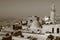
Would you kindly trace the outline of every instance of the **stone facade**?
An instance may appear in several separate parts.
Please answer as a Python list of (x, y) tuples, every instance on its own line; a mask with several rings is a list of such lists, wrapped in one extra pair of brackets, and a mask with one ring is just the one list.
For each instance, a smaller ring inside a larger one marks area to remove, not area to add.
[(42, 32), (44, 33), (51, 32), (55, 34), (60, 34), (60, 24), (52, 24), (48, 25), (43, 25)]

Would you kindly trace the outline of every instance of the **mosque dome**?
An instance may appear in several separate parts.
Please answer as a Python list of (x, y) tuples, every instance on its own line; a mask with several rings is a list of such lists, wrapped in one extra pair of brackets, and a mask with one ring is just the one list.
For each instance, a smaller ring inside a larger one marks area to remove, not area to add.
[(51, 20), (50, 19), (50, 17), (49, 16), (45, 16), (44, 20), (47, 21)]

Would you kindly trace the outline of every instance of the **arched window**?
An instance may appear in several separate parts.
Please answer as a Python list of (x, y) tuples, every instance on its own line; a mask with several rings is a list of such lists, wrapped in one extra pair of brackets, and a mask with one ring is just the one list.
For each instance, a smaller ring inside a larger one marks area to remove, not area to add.
[(30, 22), (33, 22), (33, 20), (30, 20)]
[(53, 24), (51, 21), (50, 24)]
[(57, 28), (57, 33), (59, 33), (59, 28)]
[(52, 33), (54, 33), (54, 28), (52, 28)]
[(49, 23), (46, 23), (47, 26)]

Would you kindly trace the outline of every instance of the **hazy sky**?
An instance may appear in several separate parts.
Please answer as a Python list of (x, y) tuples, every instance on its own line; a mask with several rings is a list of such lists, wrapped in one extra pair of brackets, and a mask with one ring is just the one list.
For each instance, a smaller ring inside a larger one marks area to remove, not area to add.
[[(18, 17), (16, 18), (20, 17), (24, 17), (36, 15), (42, 17), (49, 15), (51, 10), (51, 0), (0, 0), (0, 17)], [(60, 17), (60, 0), (56, 0), (55, 2), (56, 10), (56, 15), (59, 15)]]

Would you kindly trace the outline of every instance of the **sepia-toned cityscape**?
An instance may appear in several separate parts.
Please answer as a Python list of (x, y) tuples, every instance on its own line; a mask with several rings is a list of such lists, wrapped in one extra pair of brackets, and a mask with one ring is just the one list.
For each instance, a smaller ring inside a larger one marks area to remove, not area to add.
[[(25, 18), (25, 16), (24, 17), (21, 17), (19, 18), (17, 17), (17, 18), (14, 16), (15, 18), (12, 17), (12, 18), (9, 18), (9, 16), (7, 18), (0, 18), (0, 40), (60, 40), (60, 17), (59, 16), (57, 17), (57, 15), (56, 14), (58, 14), (56, 13), (57, 10), (56, 10), (56, 3), (55, 2), (56, 2), (56, 0), (46, 0), (45, 2), (47, 1), (50, 1), (51, 4), (51, 7), (50, 7), (51, 10), (50, 11), (48, 14), (50, 14), (51, 15), (43, 14), (43, 15), (46, 15), (44, 17), (39, 16), (39, 14), (38, 15), (33, 14), (34, 16), (30, 15), (28, 17)], [(37, 0), (35, 1), (34, 2), (40, 3), (40, 2), (37, 2)], [(32, 5), (33, 4), (35, 6), (32, 1), (32, 4), (29, 5)], [(48, 8), (46, 7), (47, 10), (49, 8), (49, 5)], [(41, 2), (44, 2), (44, 0), (43, 1), (41, 0)], [(3, 11), (3, 13), (6, 11)], [(15, 15), (17, 15), (17, 13)], [(1, 16), (3, 15), (1, 14)], [(37, 6), (36, 6), (37, 9)], [(20, 10), (21, 11), (22, 9)], [(28, 11), (26, 12), (27, 13)], [(28, 15), (28, 14), (25, 14)], [(25, 1), (23, 0), (25, 2)], [(28, 9), (29, 10), (29, 8)], [(43, 10), (45, 10), (43, 9)], [(8, 11), (7, 12), (8, 13)], [(43, 12), (45, 12), (43, 11)], [(40, 13), (38, 12), (38, 13)], [(9, 14), (11, 14), (9, 13)], [(21, 0), (20, 0), (21, 1)], [(4, 1), (5, 2), (5, 1)], [(8, 1), (7, 1), (8, 2)], [(31, 2), (30, 2), (31, 3)], [(8, 4), (7, 4), (8, 5)], [(11, 4), (12, 5), (12, 4)], [(42, 5), (42, 4), (41, 5)], [(45, 5), (45, 4), (44, 4)], [(43, 7), (42, 7), (43, 8)], [(13, 9), (12, 9), (13, 10)], [(19, 10), (19, 9), (18, 9)], [(42, 10), (42, 9), (41, 9)], [(36, 10), (35, 10), (36, 11)], [(40, 11), (40, 10), (39, 10)], [(15, 11), (14, 11), (15, 12)], [(23, 11), (24, 12), (24, 11)], [(8, 15), (8, 14), (7, 14)], [(13, 14), (12, 14), (13, 15)], [(23, 14), (24, 15), (24, 14)], [(10, 16), (11, 16), (11, 15)]]

